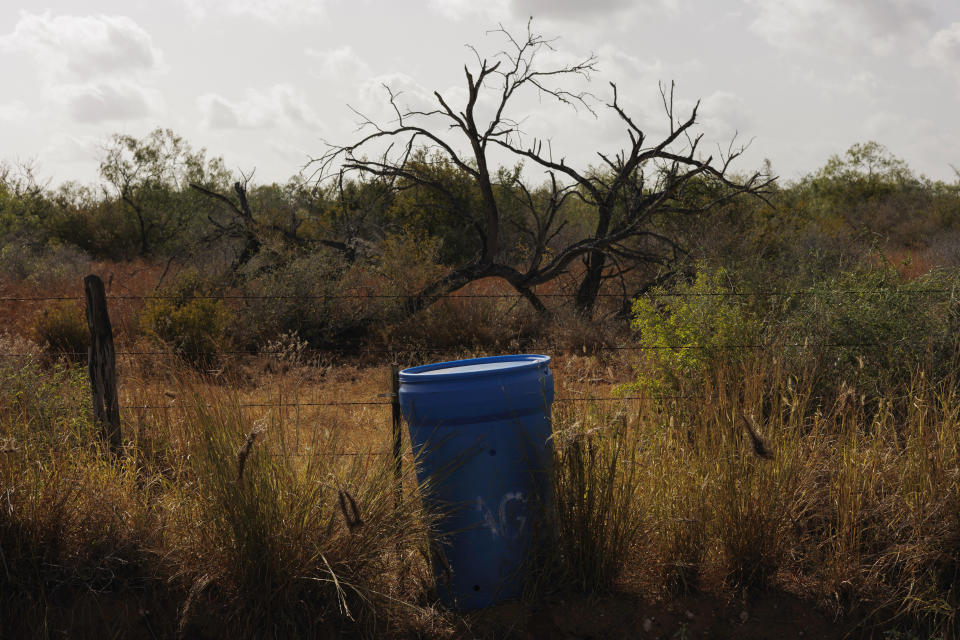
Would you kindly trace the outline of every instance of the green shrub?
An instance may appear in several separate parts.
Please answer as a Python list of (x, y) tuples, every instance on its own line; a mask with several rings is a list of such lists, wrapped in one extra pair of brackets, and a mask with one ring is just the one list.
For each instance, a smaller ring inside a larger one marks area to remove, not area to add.
[(441, 240), (417, 229), (405, 229), (398, 233), (387, 233), (380, 243), (375, 267), (377, 274), (384, 278), (389, 286), (399, 294), (413, 294), (430, 282), (439, 278), (446, 269), (440, 265)]
[(72, 244), (61, 243), (51, 239), (44, 244), (40, 239), (28, 237), (11, 238), (0, 246), (0, 274), (13, 281), (18, 280), (43, 285), (47, 285), (69, 279), (79, 279), (89, 268), (90, 258), (81, 250)]
[(219, 352), (229, 348), (229, 331), (233, 318), (232, 312), (222, 300), (210, 296), (216, 295), (215, 287), (203, 282), (194, 271), (182, 276), (168, 289), (162, 291), (159, 297), (149, 300), (139, 318), (141, 330), (146, 334), (162, 342), (187, 361), (201, 366), (210, 364)]
[(46, 368), (35, 358), (28, 356), (22, 359), (0, 358), (0, 425), (3, 429), (3, 436), (18, 441), (29, 439), (50, 443), (57, 439), (63, 444), (67, 441), (85, 443), (96, 437), (96, 432), (90, 423), (89, 384), (84, 366), (66, 362), (58, 362)]
[(629, 388), (654, 392), (686, 389), (696, 391), (721, 368), (735, 373), (746, 356), (760, 349), (774, 349), (793, 378), (813, 374), (813, 395), (823, 404), (832, 402), (839, 390), (862, 400), (876, 398), (908, 383), (921, 366), (930, 375), (943, 376), (952, 368), (960, 334), (960, 270), (936, 270), (914, 280), (906, 280), (891, 264), (851, 268), (786, 296), (738, 296), (732, 289), (725, 269), (710, 271), (701, 266), (693, 282), (682, 284), (670, 290), (658, 289), (634, 303), (632, 327), (638, 332), (643, 356), (637, 379)]
[[(163, 524), (153, 519), (155, 503), (153, 494), (163, 481), (133, 457), (118, 461), (110, 454), (91, 415), (89, 384), (84, 366), (61, 362), (45, 367), (31, 357), (16, 359), (0, 358), (0, 493), (4, 506), (0, 515), (0, 632), (3, 638), (67, 636), (85, 637), (82, 620), (90, 608), (103, 609), (103, 603), (94, 601), (94, 595), (144, 593), (144, 585), (160, 583), (158, 546)], [(122, 617), (103, 616), (98, 632), (109, 637), (127, 636)]]
[(403, 304), (407, 296), (415, 293), (442, 273), (443, 268), (437, 266), (438, 240), (416, 231), (404, 231), (388, 234), (376, 245), (365, 243), (354, 247), (355, 255), (320, 247), (310, 252), (268, 249), (261, 251), (245, 270), (245, 292), (251, 296), (240, 311), (242, 317), (238, 338), (245, 344), (260, 344), (276, 340), (279, 335), (295, 333), (310, 346), (321, 348), (340, 348), (356, 345), (374, 333), (383, 339), (399, 331), (395, 326), (404, 320)]
[(789, 348), (786, 353), (793, 369), (814, 366), (816, 371), (815, 392), (822, 397), (832, 395), (840, 385), (862, 398), (877, 398), (909, 383), (919, 367), (937, 377), (944, 375), (952, 365), (960, 330), (960, 270), (935, 270), (915, 280), (906, 281), (893, 266), (885, 264), (878, 267), (860, 267), (821, 281), (801, 293), (786, 321), (784, 342), (802, 346)]
[(280, 335), (293, 333), (313, 347), (336, 346), (358, 323), (362, 310), (357, 300), (340, 297), (350, 283), (350, 263), (336, 251), (322, 249), (312, 253), (279, 251), (265, 249), (246, 267), (244, 293), (250, 297), (238, 311), (237, 339), (246, 344), (263, 344), (277, 339)]
[(647, 297), (638, 299), (633, 303), (631, 327), (639, 334), (645, 366), (641, 366), (636, 382), (627, 386), (641, 391), (661, 392), (680, 388), (689, 383), (695, 384), (709, 373), (742, 357), (759, 340), (760, 324), (742, 296), (733, 295), (727, 271), (721, 267), (711, 272), (701, 264), (693, 282), (680, 284), (672, 289), (656, 288)]
[(74, 301), (58, 301), (47, 307), (34, 319), (31, 330), (33, 339), (50, 353), (54, 355), (64, 355), (74, 360), (83, 360), (86, 356), (87, 349), (90, 342), (90, 334), (83, 309)]

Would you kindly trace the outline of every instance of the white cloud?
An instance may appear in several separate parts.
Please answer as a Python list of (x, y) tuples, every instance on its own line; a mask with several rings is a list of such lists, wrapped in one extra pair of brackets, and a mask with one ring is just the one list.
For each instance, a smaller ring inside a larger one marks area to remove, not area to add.
[[(384, 122), (394, 120), (396, 115), (389, 102), (389, 94), (386, 87), (393, 93), (396, 102), (401, 111), (411, 110), (429, 111), (439, 107), (432, 91), (421, 85), (410, 76), (401, 72), (395, 72), (374, 77), (361, 84), (359, 88), (359, 100), (356, 106), (359, 112), (376, 121)], [(451, 106), (462, 104), (446, 92), (448, 103), (452, 100)]]
[(489, 0), (485, 2), (477, 2), (473, 0), (430, 0), (430, 6), (439, 13), (452, 20), (459, 21), (474, 18), (478, 18), (489, 21), (496, 21), (506, 19), (510, 14), (510, 0)]
[(757, 16), (749, 28), (773, 46), (789, 50), (810, 53), (818, 52), (827, 55), (845, 55), (864, 52), (875, 55), (892, 54), (927, 28), (933, 14), (929, 0), (746, 0), (757, 8)]
[(847, 83), (846, 88), (847, 92), (853, 94), (860, 94), (866, 96), (871, 96), (881, 85), (880, 81), (873, 72), (862, 70), (853, 74)]
[(883, 142), (894, 155), (908, 159), (912, 169), (918, 173), (950, 175), (949, 166), (957, 163), (956, 149), (960, 146), (960, 136), (956, 131), (944, 127), (942, 123), (909, 112), (885, 111), (878, 111), (867, 116), (860, 127), (860, 140), (878, 140)]
[(49, 141), (40, 152), (40, 158), (75, 164), (84, 164), (97, 163), (103, 154), (103, 139), (97, 136), (75, 135), (57, 132)]
[(313, 19), (324, 16), (326, 12), (326, 0), (182, 0), (190, 14), (196, 19), (204, 19), (213, 14), (221, 14), (250, 17), (275, 24), (294, 24), (306, 19)]
[(743, 98), (733, 93), (725, 91), (717, 91), (702, 99), (698, 115), (705, 137), (716, 143), (728, 143), (733, 136), (752, 130), (754, 123), (754, 117)]
[(145, 88), (135, 83), (113, 80), (109, 80), (73, 85), (63, 85), (55, 89), (54, 93), (66, 108), (67, 112), (73, 121), (80, 123), (97, 123), (107, 121), (134, 120), (148, 116), (155, 112), (162, 101), (159, 92)]
[(280, 125), (299, 127), (310, 127), (319, 125), (319, 119), (302, 93), (288, 84), (274, 85), (266, 93), (250, 88), (241, 100), (233, 101), (213, 93), (205, 94), (198, 98), (198, 106), (201, 112), (204, 126), (211, 129), (246, 129), (271, 128)]
[(332, 50), (318, 50), (310, 48), (306, 50), (307, 56), (316, 62), (315, 75), (326, 78), (354, 82), (358, 80), (365, 79), (371, 75), (370, 67), (350, 46), (346, 45)]
[(619, 77), (632, 83), (641, 82), (646, 82), (652, 79), (654, 83), (661, 79), (664, 72), (664, 65), (659, 58), (648, 61), (643, 60), (611, 45), (604, 45), (598, 51), (599, 65), (606, 76)]
[(28, 55), (39, 68), (40, 89), (45, 100), (44, 108), (51, 106), (75, 122), (85, 124), (136, 119), (152, 114), (162, 102), (159, 92), (149, 86), (149, 79), (164, 69), (162, 53), (154, 44), (150, 35), (134, 21), (124, 16), (89, 16), (53, 15), (49, 12), (34, 14), (24, 12), (11, 33), (0, 37), (0, 51)]
[[(593, 89), (603, 103), (608, 103), (613, 96), (606, 83), (611, 80), (617, 84), (619, 104), (651, 141), (661, 138), (669, 133), (669, 119), (665, 111), (663, 90), (669, 100), (672, 78), (683, 78), (702, 73), (704, 66), (698, 58), (667, 64), (658, 58), (642, 59), (610, 45), (604, 45), (598, 52), (600, 72), (593, 84)], [(712, 118), (710, 111), (724, 109), (725, 121), (731, 121), (733, 110), (733, 93), (718, 92), (703, 100), (700, 111), (700, 120), (706, 122), (705, 118)], [(684, 82), (679, 82), (674, 88), (674, 117), (678, 119), (688, 119), (697, 97)], [(623, 126), (617, 117), (613, 126), (619, 145), (625, 135)], [(739, 106), (746, 106), (737, 98)], [(731, 127), (740, 126), (739, 121)], [(729, 135), (726, 128), (723, 136)]]
[[(283, 160), (285, 164), (293, 166), (302, 166), (310, 159), (310, 154), (306, 146), (301, 143), (297, 144), (288, 141), (276, 140), (275, 139), (268, 142), (269, 149), (279, 158)], [(314, 140), (309, 141), (314, 143)]]
[(825, 74), (819, 70), (805, 70), (799, 76), (808, 85), (810, 92), (816, 92), (826, 98), (848, 100), (854, 99), (872, 103), (877, 99), (878, 92), (885, 86), (873, 71), (861, 69), (862, 70), (835, 75)]
[(234, 129), (245, 128), (241, 122), (238, 108), (222, 97), (216, 94), (204, 94), (198, 98), (198, 106), (201, 112), (204, 126), (211, 129)]
[(929, 119), (901, 113), (888, 111), (877, 111), (866, 115), (858, 128), (865, 139), (886, 140), (891, 148), (901, 145), (912, 144), (926, 144), (938, 141), (943, 141), (943, 132)]
[(147, 32), (129, 18), (122, 16), (55, 16), (47, 12), (38, 15), (22, 13), (12, 33), (0, 37), (0, 50), (23, 53), (31, 56), (51, 81), (82, 81), (105, 76), (154, 71), (162, 69), (162, 55)]
[(592, 90), (599, 91), (598, 97), (605, 103), (610, 101), (612, 93), (607, 82), (616, 83), (620, 103), (626, 106), (634, 116), (642, 119), (652, 116), (663, 116), (659, 90), (660, 83), (669, 80), (669, 74), (660, 58), (644, 60), (610, 45), (604, 45), (598, 52), (599, 78), (604, 82), (596, 83)]
[(19, 122), (26, 121), (33, 114), (26, 104), (20, 101), (15, 101), (10, 103), (0, 104), (0, 121), (11, 122)]
[(929, 62), (935, 65), (955, 74), (960, 79), (960, 22), (955, 22), (948, 27), (935, 33), (928, 43), (926, 50), (926, 57)]
[(594, 0), (587, 2), (580, 0), (514, 0), (510, 2), (512, 11), (515, 16), (567, 20), (603, 17), (607, 19), (612, 15), (643, 9), (652, 10), (675, 9), (677, 4), (676, 0), (647, 0), (639, 2), (635, 0)]
[(522, 19), (533, 17), (536, 21), (545, 20), (571, 21), (587, 18), (595, 21), (599, 17), (606, 21), (615, 16), (642, 11), (660, 12), (677, 9), (680, 0), (594, 0), (587, 2), (580, 0), (488, 0), (480, 3), (475, 0), (430, 0), (431, 7), (448, 18), (459, 21), (478, 17), (494, 21), (505, 20), (509, 18)]

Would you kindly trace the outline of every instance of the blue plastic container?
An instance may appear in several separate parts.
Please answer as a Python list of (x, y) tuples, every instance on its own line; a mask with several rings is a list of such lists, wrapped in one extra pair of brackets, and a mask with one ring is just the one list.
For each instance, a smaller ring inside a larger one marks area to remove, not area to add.
[(401, 370), (399, 397), (403, 414), (408, 423), (412, 447), (418, 461), (418, 479), (426, 484), (425, 502), (442, 514), (434, 544), (434, 571), (441, 603), (462, 610), (486, 607), (498, 601), (520, 596), (525, 572), (532, 565), (527, 560), (543, 505), (547, 504), (550, 487), (548, 472), (551, 456), (551, 410), (554, 388), (548, 355), (512, 355), (443, 362)]

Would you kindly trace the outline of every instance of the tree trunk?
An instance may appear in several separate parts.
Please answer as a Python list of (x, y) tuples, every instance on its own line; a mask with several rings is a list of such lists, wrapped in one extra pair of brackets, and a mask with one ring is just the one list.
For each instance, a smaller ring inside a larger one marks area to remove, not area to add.
[(231, 266), (232, 271), (235, 273), (254, 257), (260, 250), (261, 244), (255, 232), (252, 211), (249, 205), (245, 184), (238, 181), (234, 183), (234, 190), (238, 197), (239, 203), (239, 210), (243, 223), (243, 228), (244, 246), (239, 256), (236, 258)]
[[(483, 198), (485, 211), (484, 240), (481, 261), (490, 263), (497, 259), (497, 254), (499, 250), (499, 222), (500, 216), (485, 160), (479, 166), (480, 177), (478, 184)], [(478, 157), (478, 161), (482, 159)]]
[(259, 251), (261, 247), (261, 243), (253, 233), (247, 233), (245, 237), (245, 242), (240, 254), (236, 257), (231, 265), (231, 272), (235, 274), (253, 258)]
[(144, 215), (140, 207), (135, 207), (135, 211), (137, 219), (140, 236), (140, 248), (139, 255), (142, 257), (149, 255), (150, 248), (146, 223)]
[(575, 300), (575, 308), (578, 314), (589, 318), (592, 314), (599, 292), (602, 281), (603, 271), (606, 264), (606, 255), (603, 251), (594, 250), (589, 253), (586, 262), (586, 271), (576, 293)]
[[(586, 263), (586, 270), (575, 297), (575, 308), (577, 313), (589, 318), (592, 314), (598, 295), (602, 281), (603, 272), (606, 265), (607, 259), (605, 252), (595, 249), (588, 253)], [(594, 238), (599, 239), (603, 238), (608, 234), (612, 213), (612, 201), (608, 199), (598, 200), (598, 215), (597, 224), (594, 234)]]
[(523, 274), (507, 266), (494, 263), (479, 262), (456, 269), (408, 298), (404, 306), (407, 315), (414, 315), (425, 309), (444, 296), (461, 288), (472, 282), (489, 277), (498, 277), (507, 281), (519, 294), (523, 296), (540, 315), (548, 314), (548, 310), (541, 300), (532, 290)]

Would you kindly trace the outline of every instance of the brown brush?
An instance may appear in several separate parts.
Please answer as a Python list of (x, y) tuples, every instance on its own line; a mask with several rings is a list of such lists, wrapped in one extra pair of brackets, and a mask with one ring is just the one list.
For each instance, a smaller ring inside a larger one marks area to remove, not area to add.
[(348, 492), (342, 490), (338, 492), (339, 504), (349, 531), (352, 532), (363, 525), (359, 510), (354, 499)]
[(177, 620), (177, 638), (180, 640), (187, 637), (187, 631), (192, 612), (193, 605), (201, 593), (210, 583), (213, 579), (208, 575), (204, 574), (195, 580), (188, 593), (188, 597), (179, 613)]
[(751, 417), (747, 416), (741, 408), (740, 413), (743, 420), (743, 424), (752, 444), (754, 452), (759, 458), (770, 460), (774, 458), (774, 455), (766, 442), (760, 435)]
[(237, 453), (237, 482), (239, 483), (242, 479), (247, 459), (252, 449), (252, 447), (258, 435), (262, 433), (262, 429), (254, 429), (248, 435), (244, 444)]

